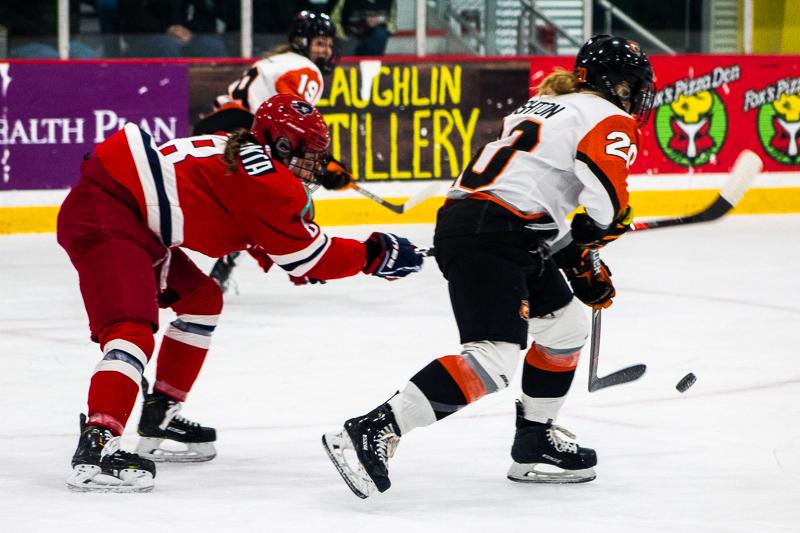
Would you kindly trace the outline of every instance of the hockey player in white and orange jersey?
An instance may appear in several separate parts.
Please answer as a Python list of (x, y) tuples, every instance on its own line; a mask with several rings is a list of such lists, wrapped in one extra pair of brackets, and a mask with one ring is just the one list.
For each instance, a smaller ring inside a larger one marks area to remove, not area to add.
[[(487, 394), (508, 387), (517, 366), (520, 349), (527, 349), (529, 333), (534, 339), (524, 358), (521, 396), (517, 403), (516, 434), (511, 450), (512, 464), (506, 476), (513, 481), (552, 483), (586, 482), (595, 478), (596, 453), (577, 444), (569, 433), (553, 423), (570, 387), (581, 350), (587, 338), (588, 322), (579, 302), (599, 309), (610, 305), (615, 293), (609, 269), (601, 262), (593, 265), (592, 251), (617, 238), (628, 228), (631, 216), (626, 183), (629, 168), (636, 157), (639, 143), (637, 124), (646, 121), (654, 95), (653, 72), (646, 55), (634, 41), (603, 35), (588, 40), (577, 56), (574, 71), (556, 70), (543, 80), (537, 95), (504, 119), (501, 136), (478, 151), (451, 188), (438, 216), (434, 240), (436, 260), (447, 281), (462, 346), (460, 353), (440, 356), (413, 376), (403, 390), (367, 414), (347, 420), (342, 431), (323, 435), (325, 450), (350, 488), (361, 498), (390, 487), (387, 464), (402, 434), (445, 418)], [(568, 223), (566, 217), (581, 205), (585, 209)]]
[[(309, 103), (289, 95), (274, 95), (258, 109), (252, 128), (227, 135), (207, 135), (175, 139), (156, 148), (148, 134), (131, 123), (105, 141), (82, 163), (80, 180), (67, 196), (58, 215), (57, 237), (78, 272), (92, 339), (100, 343), (103, 355), (92, 376), (88, 396), (88, 418), (81, 414), (81, 433), (67, 486), (77, 491), (147, 491), (152, 489), (155, 465), (142, 453), (155, 460), (202, 461), (213, 458), (216, 432), (177, 415), (199, 373), (222, 308), (222, 296), (218, 285), (196, 267), (182, 248), (217, 257), (252, 244), (259, 245), (273, 262), (294, 276), (325, 280), (352, 276), (360, 272), (392, 280), (419, 270), (422, 260), (409, 240), (376, 231), (365, 242), (327, 236), (314, 221), (314, 206), (305, 183), (314, 183), (328, 154), (329, 135), (323, 116)], [(136, 399), (142, 374), (153, 352), (159, 307), (170, 307), (178, 314), (167, 330), (159, 352), (153, 394), (146, 393), (138, 431), (142, 438), (137, 454), (119, 451), (119, 440)], [(158, 448), (165, 439), (185, 444), (185, 453)]]
[(262, 103), (276, 94), (290, 94), (316, 105), (321, 97), (324, 86), (323, 75), (332, 72), (337, 58), (334, 49), (335, 28), (328, 15), (304, 10), (297, 14), (288, 31), (288, 44), (282, 45), (267, 53), (265, 57), (251, 65), (240, 78), (230, 84), (226, 93), (217, 97), (214, 103), (215, 111), (196, 123), (193, 134), (215, 133), (221, 131), (229, 132), (239, 128), (249, 128), (255, 112)]
[[(247, 69), (241, 78), (230, 84), (225, 95), (218, 96), (214, 104), (215, 111), (197, 122), (194, 128), (194, 134), (230, 132), (238, 128), (249, 128), (256, 110), (260, 104), (275, 94), (291, 94), (303, 99), (314, 105), (319, 101), (324, 88), (323, 75), (331, 72), (335, 64), (334, 42), (335, 28), (328, 15), (304, 10), (295, 17), (288, 32), (288, 44), (277, 48)], [(210, 275), (225, 291), (240, 251), (237, 250), (220, 258), (213, 266)], [(345, 188), (351, 181), (348, 173), (338, 165), (331, 163), (319, 180), (319, 185), (331, 191)], [(262, 269), (269, 270), (272, 263), (259, 247), (251, 247), (247, 250), (259, 263)]]

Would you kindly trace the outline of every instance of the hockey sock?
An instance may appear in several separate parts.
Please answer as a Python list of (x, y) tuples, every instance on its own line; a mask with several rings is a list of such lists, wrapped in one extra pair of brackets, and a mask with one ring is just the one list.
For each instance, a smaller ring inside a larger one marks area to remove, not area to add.
[[(398, 417), (402, 432), (404, 425), (414, 427), (442, 419), (475, 401), (487, 393), (487, 385), (481, 374), (485, 374), (473, 361), (461, 355), (447, 355), (434, 360), (412, 377), (407, 387), (394, 401), (393, 410)], [(408, 406), (416, 406), (417, 416), (422, 415), (420, 420), (404, 424), (402, 420), (413, 416), (401, 416), (413, 412)], [(490, 392), (497, 389), (492, 383)], [(426, 416), (432, 411), (433, 417)], [(425, 403), (431, 407), (425, 408)]]
[(186, 296), (182, 296), (172, 307), (177, 312), (177, 318), (170, 325), (165, 334), (158, 354), (154, 390), (181, 402), (185, 400), (199, 373), (210, 345), (212, 335), (215, 329), (222, 307), (222, 296), (218, 286), (208, 277), (204, 282)]
[(519, 354), (519, 344), (500, 341), (485, 341), (464, 342), (462, 354), (442, 356), (430, 363), (411, 378), (405, 389), (388, 401), (403, 434), (407, 434), (411, 429), (428, 425), (447, 416), (486, 395), (507, 387), (516, 366)]
[(521, 399), (524, 409), (524, 418), (530, 421), (544, 423), (555, 419), (564, 401), (573, 379), (581, 350), (562, 350), (550, 349), (534, 343), (527, 353), (523, 367), (522, 380), (522, 394)]
[(107, 428), (117, 435), (122, 434), (136, 399), (143, 371), (154, 349), (154, 341), (151, 324), (143, 322), (120, 322), (103, 329), (98, 335), (104, 355), (103, 359), (98, 364), (91, 379), (88, 397), (88, 425), (99, 425)]

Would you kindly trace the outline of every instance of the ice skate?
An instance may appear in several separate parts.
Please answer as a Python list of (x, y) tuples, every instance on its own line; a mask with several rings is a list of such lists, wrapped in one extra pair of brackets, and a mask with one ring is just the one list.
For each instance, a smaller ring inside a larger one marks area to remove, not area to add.
[(215, 262), (209, 275), (220, 287), (223, 293), (226, 293), (232, 282), (231, 273), (236, 264), (235, 260), (237, 259), (241, 252), (236, 251), (221, 257)]
[[(214, 428), (204, 427), (179, 415), (181, 404), (158, 392), (145, 395), (138, 431), (140, 438), (136, 451), (140, 455), (157, 462), (208, 462), (216, 456), (216, 450), (214, 444), (216, 440), (216, 432)], [(147, 390), (145, 383), (143, 391)]]
[(348, 420), (344, 425), (344, 429), (337, 433), (328, 433), (322, 436), (322, 442), (330, 459), (352, 491), (361, 498), (367, 498), (376, 491), (384, 493), (390, 486), (387, 464), (389, 459), (393, 456), (400, 439), (400, 432), (389, 404), (383, 404), (366, 415)]
[(561, 427), (551, 424), (540, 424), (528, 425), (522, 415), (522, 404), (517, 400), (516, 432), (511, 452), (513, 462), (507, 474), (508, 479), (518, 482), (545, 483), (581, 483), (593, 480), (596, 476), (593, 468), (597, 462), (595, 450), (578, 446), (573, 435)]
[(119, 437), (114, 437), (110, 430), (97, 426), (86, 426), (86, 416), (81, 413), (80, 420), (81, 432), (78, 445), (72, 460), (73, 471), (66, 481), (68, 488), (73, 491), (84, 492), (148, 492), (153, 490), (156, 467), (153, 462), (136, 454), (119, 450)]

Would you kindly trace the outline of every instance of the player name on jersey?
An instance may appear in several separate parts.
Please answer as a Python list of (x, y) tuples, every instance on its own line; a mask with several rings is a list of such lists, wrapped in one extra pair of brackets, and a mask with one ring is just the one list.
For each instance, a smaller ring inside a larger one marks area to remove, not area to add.
[(557, 114), (565, 109), (565, 107), (556, 103), (532, 99), (527, 102), (514, 111), (514, 114), (529, 114), (549, 118)]
[(243, 168), (250, 176), (260, 176), (274, 171), (274, 165), (262, 146), (255, 144), (246, 144), (241, 147), (240, 152), (240, 156)]

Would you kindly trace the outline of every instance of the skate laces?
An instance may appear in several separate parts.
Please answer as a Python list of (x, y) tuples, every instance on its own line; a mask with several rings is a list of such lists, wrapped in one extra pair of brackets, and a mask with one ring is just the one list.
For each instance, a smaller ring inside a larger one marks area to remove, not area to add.
[(392, 424), (388, 424), (379, 431), (375, 439), (378, 456), (385, 465), (391, 457), (392, 458), (399, 444), (400, 439), (395, 432)]
[[(555, 424), (551, 424), (546, 431), (547, 440), (557, 451), (576, 454), (578, 453), (578, 446), (576, 440), (576, 436), (564, 428)], [(567, 439), (562, 438), (562, 435), (567, 438)]]
[(173, 420), (178, 423), (191, 427), (200, 427), (199, 423), (187, 419), (179, 415), (182, 408), (182, 404), (178, 402), (172, 402), (165, 414), (164, 419), (159, 426), (159, 429), (164, 430), (168, 427)]
[(120, 436), (109, 438), (101, 451), (100, 458), (101, 460), (108, 456), (112, 456), (120, 450)]

